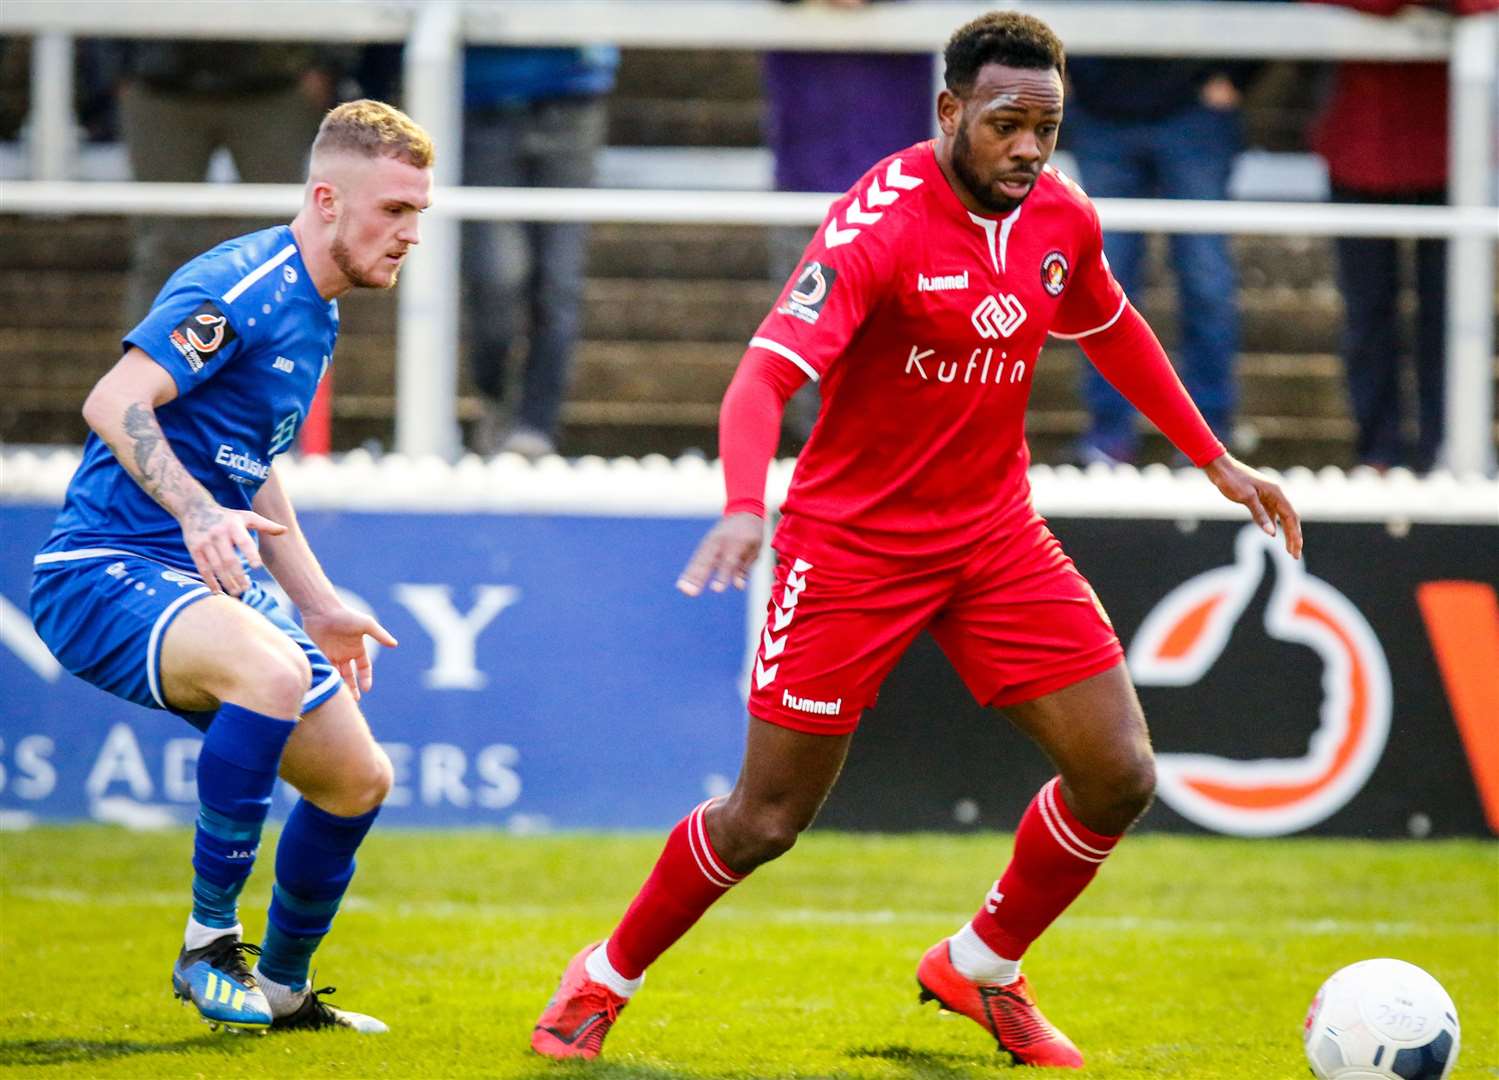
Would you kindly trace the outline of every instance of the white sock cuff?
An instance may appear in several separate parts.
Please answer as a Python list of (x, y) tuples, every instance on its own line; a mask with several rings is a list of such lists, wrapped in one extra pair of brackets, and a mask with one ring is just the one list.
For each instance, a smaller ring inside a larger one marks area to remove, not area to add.
[(590, 953), (585, 959), (585, 968), (590, 978), (602, 984), (618, 995), (628, 998), (638, 991), (643, 983), (645, 977), (644, 973), (634, 979), (627, 979), (616, 970), (607, 957), (607, 940)]
[(1021, 961), (1007, 959), (997, 954), (978, 935), (970, 921), (949, 939), (949, 955), (955, 969), (964, 977), (975, 983), (1006, 985), (1019, 978)]
[(197, 921), (190, 912), (187, 921), (184, 934), (184, 947), (190, 951), (201, 948), (222, 937), (229, 935), (239, 938), (243, 936), (243, 926), (238, 923), (231, 927), (211, 927)]
[(251, 970), (257, 981), (268, 994), (275, 992), (297, 996), (299, 998), (311, 989), (311, 982), (310, 978), (300, 987), (295, 987), (270, 979), (262, 970), (258, 961)]

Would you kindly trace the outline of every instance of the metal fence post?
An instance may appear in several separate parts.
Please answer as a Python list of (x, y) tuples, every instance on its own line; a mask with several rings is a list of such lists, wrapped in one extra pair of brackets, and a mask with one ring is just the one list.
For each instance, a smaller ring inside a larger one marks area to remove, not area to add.
[(449, 0), (419, 4), (405, 52), (405, 104), (410, 115), (427, 129), (436, 147), (435, 175), (439, 204), (422, 222), (422, 242), (405, 267), (399, 289), (397, 346), (395, 448), (407, 455), (435, 454), (451, 460), (461, 447), (456, 419), (459, 292), (459, 221), (440, 212), (441, 191), (455, 185), (461, 177), (461, 22), (459, 5)]
[[(1448, 466), (1456, 472), (1493, 473), (1495, 462), (1492, 428), (1493, 384), (1494, 264), (1496, 245), (1484, 236), (1468, 233), (1456, 235), (1448, 242), (1447, 282), (1446, 425), (1445, 452)], [(1499, 69), (1499, 15), (1455, 19), (1451, 65), (1449, 202), (1455, 206), (1493, 206), (1494, 157), (1496, 150), (1495, 90)]]
[(34, 180), (59, 181), (68, 179), (76, 151), (77, 125), (73, 107), (73, 75), (74, 41), (70, 34), (58, 31), (45, 31), (35, 35), (32, 45), (30, 88), (32, 106), (29, 119), (30, 173)]

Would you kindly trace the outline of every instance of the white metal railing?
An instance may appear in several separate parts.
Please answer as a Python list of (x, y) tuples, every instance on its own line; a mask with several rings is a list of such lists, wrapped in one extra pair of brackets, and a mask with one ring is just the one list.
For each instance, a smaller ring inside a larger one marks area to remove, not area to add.
[[(214, 5), (213, 19), (202, 18), (198, 0), (6, 0), (0, 7), (0, 33), (33, 35), (32, 181), (0, 186), (0, 211), (33, 213), (104, 212), (255, 215), (293, 211), (297, 189), (240, 185), (228, 192), (196, 185), (67, 184), (73, 148), (70, 89), (73, 35), (406, 42), (406, 105), (439, 144), (439, 182), (457, 179), (462, 121), (457, 83), (463, 43), (568, 44), (606, 41), (626, 47), (936, 51), (953, 27), (994, 5), (963, 0), (911, 0), (848, 11), (762, 0), (631, 0), (328, 0), (315, 6), (290, 0)], [(1008, 4), (1035, 14), (1053, 26), (1074, 54), (1218, 56), (1309, 59), (1451, 60), (1451, 207), (1376, 207), (1101, 199), (1100, 212), (1109, 228), (1165, 231), (1438, 236), (1449, 238), (1447, 461), (1456, 470), (1490, 472), (1493, 467), (1491, 368), (1496, 214), (1493, 205), (1496, 70), (1499, 66), (1499, 14), (1455, 20), (1426, 11), (1383, 20), (1332, 7), (1232, 3), (1051, 1)], [(815, 223), (833, 196), (764, 193), (516, 190), (443, 187), (425, 228), (424, 251), (407, 266), (400, 294), (396, 442), (403, 452), (456, 454), (457, 221), (466, 218), (777, 224)]]
[[(819, 223), (835, 195), (815, 193), (670, 190), (481, 187), (438, 187), (423, 223), (423, 246), (432, 244), (429, 228), (432, 219), (558, 221), (648, 224), (801, 225)], [(1499, 217), (1489, 207), (1391, 206), (1381, 205), (1098, 198), (1094, 202), (1105, 225), (1111, 230), (1323, 236), (1455, 237), (1473, 235), (1490, 242), (1499, 240)], [(3, 186), (3, 209), (8, 212), (31, 214), (109, 213), (183, 216), (271, 216), (294, 213), (301, 205), (303, 190), (298, 184), (232, 184), (8, 181)], [(409, 282), (410, 265), (402, 277), (403, 287)]]

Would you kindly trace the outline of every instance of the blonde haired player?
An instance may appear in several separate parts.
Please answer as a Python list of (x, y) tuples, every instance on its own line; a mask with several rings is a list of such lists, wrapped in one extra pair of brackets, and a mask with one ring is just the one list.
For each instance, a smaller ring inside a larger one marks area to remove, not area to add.
[[(327, 931), (354, 871), (354, 857), (392, 783), (392, 768), (356, 704), (373, 679), (365, 638), (397, 644), (376, 619), (344, 606), (309, 546), (272, 462), (292, 445), (332, 356), (338, 328), (337, 298), (353, 288), (392, 288), (409, 249), (419, 242), (418, 216), (431, 202), (433, 148), (429, 136), (402, 111), (367, 99), (342, 105), (326, 115), (314, 143), (302, 208), (291, 223), (231, 239), (183, 265), (164, 285), (147, 317), (124, 337), (124, 356), (94, 387), (82, 409), (92, 431), (51, 536), (36, 557), (31, 609), (37, 631), (65, 668), (109, 693), (181, 716), (205, 734), (197, 772), (200, 807), (194, 839), (192, 909), (171, 978), (174, 991), (212, 1024), (242, 1029), (343, 1027), (367, 1033), (387, 1030), (379, 1020), (329, 1006), (308, 983), (309, 959)], [(236, 902), (254, 863), (277, 772), (301, 793), (277, 845), (274, 889), (262, 948), (243, 943)], [(248, 574), (264, 565), (301, 611), (302, 626)]]

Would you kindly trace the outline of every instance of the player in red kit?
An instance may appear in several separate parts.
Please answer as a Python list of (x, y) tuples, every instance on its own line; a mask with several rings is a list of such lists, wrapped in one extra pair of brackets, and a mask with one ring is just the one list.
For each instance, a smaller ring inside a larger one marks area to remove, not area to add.
[(1154, 767), (1147, 729), (1113, 629), (1098, 600), (1031, 505), (1023, 414), (1045, 336), (1077, 339), (1092, 362), (1234, 501), (1299, 556), (1301, 537), (1297, 513), (1276, 485), (1228, 456), (1189, 399), (1158, 342), (1107, 270), (1097, 212), (1077, 185), (1047, 166), (1063, 114), (1063, 47), (1043, 22), (1007, 11), (983, 16), (957, 31), (946, 48), (946, 86), (937, 99), (941, 136), (882, 160), (834, 204), (798, 271), (755, 334), (723, 402), (720, 437), (729, 502), (677, 583), (689, 595), (743, 584), (762, 544), (765, 478), (786, 399), (809, 378), (822, 383), (822, 412), (797, 467), (773, 543), (779, 561), (751, 680), (747, 749), (734, 791), (696, 807), (671, 833), (656, 866), (607, 942), (578, 952), (533, 1031), (532, 1048), (550, 1057), (593, 1057), (649, 965), (749, 871), (787, 851), (812, 820), (839, 772), (856, 725), (901, 654), (922, 629), (930, 630), (978, 701), (1001, 710), (1045, 750), (1060, 772), (1035, 797), (1020, 821), (1011, 860), (966, 925), (928, 950), (916, 970), (923, 997), (974, 1019), (1021, 1064), (1081, 1067), (1082, 1055), (1038, 1010), (1019, 964), (1026, 949), (1086, 886), (1153, 793)]

